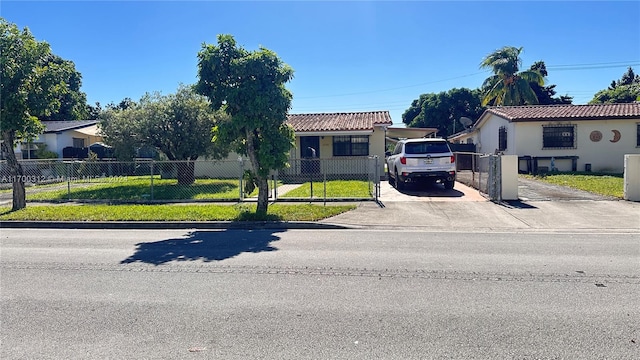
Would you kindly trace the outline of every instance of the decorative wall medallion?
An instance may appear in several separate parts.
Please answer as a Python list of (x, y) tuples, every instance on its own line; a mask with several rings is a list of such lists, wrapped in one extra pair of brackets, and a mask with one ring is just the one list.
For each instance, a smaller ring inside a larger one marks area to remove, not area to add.
[(610, 140), (610, 142), (615, 143), (619, 141), (621, 137), (621, 135), (620, 131), (616, 130), (610, 130), (612, 131), (614, 135), (613, 139)]
[(602, 140), (603, 136), (603, 134), (599, 131), (595, 130), (590, 133), (590, 140), (593, 142), (598, 142)]

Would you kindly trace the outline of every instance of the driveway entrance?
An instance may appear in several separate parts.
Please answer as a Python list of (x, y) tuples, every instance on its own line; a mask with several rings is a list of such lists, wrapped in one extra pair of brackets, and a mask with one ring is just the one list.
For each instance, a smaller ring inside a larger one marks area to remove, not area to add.
[(399, 191), (390, 185), (388, 181), (380, 181), (380, 195), (379, 199), (382, 203), (389, 202), (399, 202), (424, 201), (453, 202), (476, 201), (488, 201), (488, 199), (481, 195), (479, 191), (475, 189), (458, 182), (456, 182), (454, 189), (448, 190), (439, 184), (431, 185), (420, 185), (408, 184), (404, 190)]
[[(385, 202), (437, 201), (490, 201), (484, 196), (477, 190), (457, 181), (453, 190), (447, 190), (441, 185), (424, 186), (410, 185), (404, 191), (399, 191), (393, 187), (386, 181), (380, 181), (380, 201)], [(551, 184), (536, 180), (519, 177), (518, 184), (518, 196), (521, 201), (558, 201), (581, 200), (593, 200), (597, 201), (618, 200), (617, 198), (600, 195), (559, 185)]]

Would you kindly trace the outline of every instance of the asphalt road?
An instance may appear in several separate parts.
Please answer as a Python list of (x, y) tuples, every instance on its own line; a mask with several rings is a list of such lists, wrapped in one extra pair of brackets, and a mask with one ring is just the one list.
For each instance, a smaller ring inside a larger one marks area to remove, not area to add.
[(368, 231), (354, 230), (155, 230), (96, 230), (1, 229), (1, 359), (7, 359), (495, 359), (635, 359), (640, 351), (640, 275), (639, 268), (640, 250), (637, 234), (500, 233)]

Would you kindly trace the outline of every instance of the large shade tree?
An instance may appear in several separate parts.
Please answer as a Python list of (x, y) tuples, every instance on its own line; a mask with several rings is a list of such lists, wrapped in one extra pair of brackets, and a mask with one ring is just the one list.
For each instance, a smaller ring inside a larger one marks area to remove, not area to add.
[(482, 106), (491, 105), (497, 106), (499, 105), (510, 106), (532, 104), (538, 104), (538, 99), (530, 84), (535, 83), (540, 86), (544, 86), (544, 79), (540, 72), (533, 70), (520, 71), (522, 63), (520, 56), (523, 48), (519, 48), (506, 46), (486, 56), (481, 63), (480, 67), (492, 70), (493, 75), (486, 79), (482, 85), (481, 89), (483, 93)]
[(69, 120), (82, 115), (82, 109), (86, 104), (85, 95), (79, 91), (81, 77), (72, 62), (63, 60), (52, 54), (50, 47), (46, 42), (37, 41), (27, 28), (21, 30), (13, 24), (0, 17), (0, 72), (1, 91), (0, 96), (1, 112), (0, 131), (2, 135), (2, 154), (7, 159), (8, 178), (13, 184), (13, 211), (26, 207), (24, 173), (21, 165), (17, 160), (14, 148), (20, 141), (29, 141), (42, 132), (43, 127), (40, 119), (53, 117), (61, 110), (71, 113)]
[[(550, 85), (542, 86), (535, 82), (531, 82), (530, 85), (532, 89), (535, 93), (538, 100), (538, 104), (543, 105), (572, 104), (573, 98), (567, 95), (562, 95), (558, 97), (555, 97), (556, 93), (555, 89), (556, 85)], [(533, 71), (538, 71), (545, 79), (548, 75), (548, 72), (546, 68), (546, 64), (542, 61), (536, 61), (529, 69)]]
[(46, 111), (38, 115), (39, 120), (44, 121), (55, 120), (59, 121), (80, 120), (88, 119), (90, 109), (86, 99), (86, 94), (80, 90), (82, 77), (80, 73), (76, 71), (74, 63), (68, 60), (65, 60), (58, 56), (51, 54), (45, 61), (44, 66), (51, 69), (56, 69), (55, 76), (58, 83), (66, 85), (66, 89), (50, 94), (57, 108), (56, 111)]
[(270, 170), (284, 168), (288, 163), (288, 153), (294, 143), (294, 133), (292, 128), (286, 124), (287, 114), (291, 105), (292, 95), (284, 85), (293, 78), (293, 69), (283, 62), (274, 52), (263, 47), (255, 51), (249, 51), (238, 45), (232, 35), (217, 35), (217, 45), (204, 44), (198, 55), (198, 70), (199, 80), (196, 86), (197, 91), (210, 99), (213, 107), (222, 110), (229, 115), (229, 120), (219, 123), (214, 129), (214, 140), (230, 144), (235, 151), (248, 157), (252, 168), (252, 175), (259, 191), (256, 212), (267, 213), (269, 192), (268, 177)]
[(127, 98), (119, 104), (107, 108), (100, 123), (100, 128), (106, 142), (113, 147), (116, 156), (123, 159), (132, 158), (140, 147), (151, 147), (163, 154), (170, 161), (187, 161), (176, 165), (178, 183), (182, 185), (192, 184), (195, 180), (193, 162), (201, 156), (220, 158), (227, 148), (218, 142), (212, 142), (212, 130), (218, 122), (223, 120), (225, 115), (212, 109), (207, 98), (195, 93), (192, 87), (181, 85), (176, 94), (164, 95), (158, 93), (146, 94), (136, 103)]
[(640, 75), (635, 74), (632, 68), (630, 66), (619, 80), (614, 80), (608, 88), (600, 91), (595, 94), (593, 99), (588, 103), (592, 104), (613, 103), (629, 103), (637, 101), (640, 101)]
[(456, 132), (463, 129), (463, 125), (459, 121), (463, 116), (475, 120), (481, 115), (485, 108), (481, 104), (481, 99), (479, 90), (472, 90), (464, 88), (455, 88), (446, 92), (423, 94), (417, 99), (413, 101), (410, 107), (403, 113), (402, 118), (403, 122), (409, 127), (429, 127), (438, 129), (438, 135), (445, 137)]

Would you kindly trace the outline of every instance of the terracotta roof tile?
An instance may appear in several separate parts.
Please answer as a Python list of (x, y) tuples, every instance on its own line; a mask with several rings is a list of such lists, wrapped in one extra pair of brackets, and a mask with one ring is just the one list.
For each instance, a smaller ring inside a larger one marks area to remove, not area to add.
[(392, 125), (392, 121), (388, 111), (373, 111), (371, 112), (330, 113), (302, 114), (289, 114), (287, 123), (293, 127), (296, 132), (340, 131), (373, 130), (375, 125)]
[(635, 103), (615, 104), (572, 105), (542, 105), (491, 107), (486, 111), (514, 122), (521, 121), (560, 120), (594, 120), (611, 119), (640, 118), (640, 103), (636, 102)]

